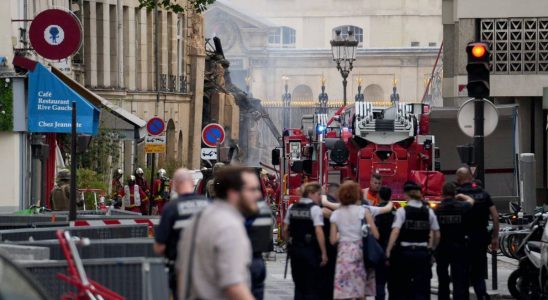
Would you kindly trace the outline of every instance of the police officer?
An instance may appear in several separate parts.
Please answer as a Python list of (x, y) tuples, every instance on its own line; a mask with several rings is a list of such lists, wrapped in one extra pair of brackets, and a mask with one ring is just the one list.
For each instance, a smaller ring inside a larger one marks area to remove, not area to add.
[[(389, 212), (375, 215), (375, 223), (379, 232), (379, 237), (378, 241), (382, 248), (386, 251), (394, 217), (392, 210), (393, 205), (391, 201), (392, 191), (389, 187), (381, 187), (378, 193), (379, 207), (391, 209)], [(388, 268), (384, 263), (375, 268), (376, 293), (375, 300), (384, 300), (386, 297), (386, 285), (388, 278)]]
[(319, 299), (320, 292), (318, 288), (320, 267), (325, 266), (328, 260), (325, 245), (325, 238), (323, 230), (323, 219), (322, 210), (319, 206), (321, 199), (321, 186), (314, 182), (305, 184), (302, 189), (302, 198), (296, 203), (289, 207), (284, 223), (285, 236), (289, 236), (288, 247), (288, 253), (291, 263), (292, 275), (295, 286), (294, 299), (298, 300), (303, 299)]
[(435, 213), (423, 201), (420, 185), (413, 182), (408, 182), (403, 185), (407, 200), (407, 207), (399, 208), (396, 213), (386, 252), (390, 262), (390, 272), (389, 291), (390, 299), (430, 299), (431, 264), (432, 260), (431, 254), (437, 245), (440, 237), (439, 226)]
[[(456, 185), (450, 181), (444, 185), (442, 190), (444, 198), (435, 210), (440, 227), (441, 239), (436, 251), (436, 258), (438, 279), (439, 283), (438, 294), (438, 299), (443, 300), (450, 300), (450, 294), (449, 286), (451, 280), (453, 285), (453, 300), (469, 300), (469, 284), (468, 263), (466, 255), (468, 242), (467, 221), (467, 216), (474, 202), (472, 198), (462, 194), (456, 195)], [(451, 276), (450, 278), (448, 270), (450, 266), (451, 270)]]
[[(474, 205), (471, 210), (469, 216), (470, 220), (469, 225), (469, 256), (470, 264), (470, 280), (478, 299), (489, 299), (487, 292), (485, 280), (487, 277), (487, 251), (489, 243), (491, 244), (491, 250), (498, 250), (499, 217), (497, 210), (493, 203), (489, 194), (485, 192), (479, 183), (474, 181), (472, 174), (468, 168), (463, 167), (458, 169), (456, 173), (459, 193), (468, 195), (474, 199)], [(489, 235), (488, 228), (489, 217), (490, 215), (493, 223), (493, 232)]]
[(194, 181), (189, 171), (185, 169), (178, 169), (174, 175), (174, 188), (178, 195), (177, 200), (171, 202), (166, 205), (160, 219), (160, 223), (155, 233), (155, 239), (154, 250), (158, 255), (162, 255), (166, 258), (169, 271), (169, 286), (173, 293), (174, 300), (177, 296), (176, 288), (177, 284), (175, 268), (175, 263), (177, 256), (177, 247), (181, 234), (181, 230), (183, 230), (192, 215), (208, 205), (208, 201), (205, 197), (194, 194)]

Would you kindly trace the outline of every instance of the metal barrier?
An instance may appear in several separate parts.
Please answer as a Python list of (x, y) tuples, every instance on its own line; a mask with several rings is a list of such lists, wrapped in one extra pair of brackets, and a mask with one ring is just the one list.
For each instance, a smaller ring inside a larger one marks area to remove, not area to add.
[[(88, 277), (123, 296), (127, 299), (136, 300), (162, 300), (169, 299), (168, 276), (163, 260), (159, 259), (141, 258), (124, 258), (123, 260), (119, 259), (99, 259), (83, 260), (84, 266)], [(18, 263), (23, 267), (27, 269), (35, 279), (45, 287), (51, 299), (59, 299), (65, 292), (73, 290), (71, 286), (57, 278), (55, 274), (62, 273), (66, 273), (67, 262), (59, 261), (25, 261)]]
[[(153, 248), (154, 240), (149, 238), (131, 238), (127, 239), (94, 240), (90, 240), (90, 244), (84, 247), (79, 248), (80, 259), (116, 258), (127, 257), (142, 257), (157, 258), (158, 256), (154, 253)], [(40, 241), (33, 241), (15, 242), (14, 245), (23, 245), (49, 248), (50, 252), (50, 259), (55, 260), (63, 260), (65, 259), (60, 247), (58, 240), (42, 240)]]
[(52, 218), (57, 222), (68, 222), (68, 215), (65, 214), (49, 213), (47, 214), (26, 215), (6, 214), (0, 214), (0, 219), (2, 223), (10, 224), (17, 223), (22, 223), (27, 224), (38, 223), (53, 222)]
[(50, 257), (50, 250), (46, 247), (25, 246), (12, 244), (0, 243), (0, 250), (4, 255), (4, 256), (8, 257), (12, 260), (48, 260)]
[(73, 236), (84, 237), (92, 239), (105, 239), (128, 238), (141, 238), (148, 237), (148, 230), (149, 226), (144, 224), (137, 224), (135, 225), (124, 225), (102, 226), (74, 227), (43, 228), (27, 229), (0, 230), (0, 241), (17, 241), (40, 240), (50, 240), (55, 239), (55, 232), (58, 230), (69, 230)]
[(0, 222), (0, 230), (22, 229), (23, 228), (35, 228), (56, 227), (67, 227), (69, 226), (69, 222), (47, 222), (41, 223), (43, 222), (31, 223), (6, 223), (2, 222), (1, 224)]

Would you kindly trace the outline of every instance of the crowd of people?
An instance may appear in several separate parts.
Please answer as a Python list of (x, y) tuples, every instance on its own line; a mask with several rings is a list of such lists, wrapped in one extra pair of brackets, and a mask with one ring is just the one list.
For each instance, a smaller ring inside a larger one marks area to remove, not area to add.
[[(358, 183), (348, 180), (341, 184), (329, 183), (325, 190), (316, 182), (305, 183), (300, 189), (301, 199), (289, 207), (284, 219), (283, 235), (287, 240), (287, 249), (294, 286), (294, 299), (387, 299), (429, 299), (433, 264), (435, 263), (439, 282), (438, 299), (450, 299), (452, 286), (452, 300), (469, 299), (469, 287), (473, 286), (477, 299), (489, 299), (486, 288), (488, 244), (493, 249), (498, 248), (498, 214), (489, 194), (485, 192), (466, 167), (456, 172), (456, 182), (447, 182), (443, 187), (443, 200), (433, 209), (424, 198), (421, 186), (414, 182), (406, 182), (403, 187), (407, 204), (395, 210), (392, 201), (392, 190), (382, 184), (382, 176), (373, 173), (368, 189), (361, 190)], [(167, 258), (169, 270), (169, 283), (174, 299), (263, 299), (266, 270), (262, 252), (255, 247), (251, 230), (259, 210), (258, 203), (264, 197), (256, 168), (218, 166), (207, 186), (209, 198), (195, 193), (195, 184), (191, 172), (182, 168), (175, 172), (171, 181), (161, 169), (153, 189), (164, 205), (158, 207), (162, 213), (159, 225), (155, 233), (154, 252)], [(119, 180), (122, 176), (121, 170), (116, 172), (114, 184), (121, 185), (117, 188), (122, 207), (144, 213), (150, 188), (143, 177), (144, 173), (138, 168), (123, 187)], [(368, 262), (370, 247), (365, 247), (373, 239), (385, 253), (382, 263), (372, 264)], [(52, 196), (68, 198), (66, 184), (70, 174), (63, 171), (59, 177), (63, 184)], [(489, 217), (493, 220), (492, 232), (488, 231)], [(63, 207), (59, 201), (51, 201), (57, 207)]]
[[(447, 182), (443, 187), (443, 200), (433, 209), (424, 198), (421, 186), (414, 182), (406, 182), (403, 187), (407, 204), (393, 212), (392, 193), (390, 188), (382, 186), (382, 177), (378, 174), (373, 174), (369, 188), (361, 191), (359, 184), (349, 180), (340, 185), (329, 184), (326, 196), (322, 196), (322, 187), (317, 183), (307, 183), (301, 188), (302, 198), (290, 207), (284, 222), (284, 231), (288, 241), (288, 253), (291, 263), (292, 276), (295, 284), (294, 299), (364, 299), (368, 297), (395, 299), (430, 299), (430, 284), (434, 262), (439, 281), (438, 299), (450, 299), (450, 284), (452, 284), (452, 299), (469, 299), (469, 286), (473, 287), (477, 299), (489, 299), (485, 282), (487, 274), (487, 251), (490, 243), (492, 249), (498, 248), (498, 214), (489, 194), (483, 190), (480, 183), (474, 180), (469, 168), (461, 168), (456, 172), (457, 182)], [(372, 241), (363, 237), (371, 235), (384, 251), (385, 259), (379, 264), (368, 263), (369, 247), (365, 247), (364, 241)], [(493, 221), (492, 231), (487, 230), (490, 216)]]

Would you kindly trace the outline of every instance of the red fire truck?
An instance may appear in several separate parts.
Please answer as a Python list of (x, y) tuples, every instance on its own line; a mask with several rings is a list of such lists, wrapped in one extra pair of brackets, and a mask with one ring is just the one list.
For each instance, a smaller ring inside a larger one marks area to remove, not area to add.
[(298, 199), (298, 189), (304, 183), (318, 180), (324, 187), (329, 183), (340, 183), (349, 179), (358, 182), (362, 188), (368, 188), (372, 173), (379, 173), (383, 178), (383, 185), (388, 186), (392, 189), (396, 206), (403, 205), (403, 184), (410, 179), (422, 185), (424, 197), (434, 205), (441, 197), (441, 190), (445, 179), (443, 174), (437, 171), (440, 167), (436, 160), (438, 151), (435, 146), (435, 137), (428, 134), (429, 126), (429, 106), (423, 104), (392, 102), (372, 102), (359, 101), (355, 103), (341, 108), (329, 119), (326, 108), (319, 107), (314, 115), (303, 116), (300, 128), (283, 130), (282, 147), (274, 149), (272, 155), (273, 165), (277, 166), (281, 180), (281, 191), (277, 200), (279, 213), (278, 220), (282, 219), (287, 207)]

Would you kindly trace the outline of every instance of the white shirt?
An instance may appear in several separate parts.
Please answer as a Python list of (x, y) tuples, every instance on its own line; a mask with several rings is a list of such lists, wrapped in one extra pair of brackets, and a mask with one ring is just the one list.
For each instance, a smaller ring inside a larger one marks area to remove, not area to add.
[(339, 240), (343, 242), (351, 242), (358, 241), (362, 239), (362, 233), (361, 229), (362, 225), (362, 221), (364, 218), (366, 208), (358, 205), (346, 205), (340, 207), (333, 212), (330, 218), (330, 222), (336, 224), (339, 234)]
[[(315, 205), (311, 207), (310, 211), (314, 226), (322, 226), (324, 225), (323, 214), (322, 210), (319, 205)], [(313, 203), (313, 200), (312, 200), (308, 198), (301, 198), (298, 203), (307, 204)], [(285, 224), (289, 225), (290, 223), (289, 213), (286, 213), (284, 220), (284, 224)], [(292, 208), (293, 204), (289, 206), (288, 211)]]
[(363, 207), (369, 210), (373, 218), (374, 218), (380, 214), (382, 207), (368, 205), (366, 204), (362, 204)]
[[(397, 209), (394, 221), (392, 227), (393, 228), (401, 228), (403, 225), (406, 219), (406, 215), (404, 207), (401, 207)], [(434, 212), (431, 208), (428, 208), (429, 214), (430, 231), (431, 230), (436, 230), (434, 231), (440, 230), (440, 227), (436, 216)], [(425, 205), (422, 201), (414, 200), (409, 200), (407, 204), (408, 206), (420, 208), (421, 207)]]

